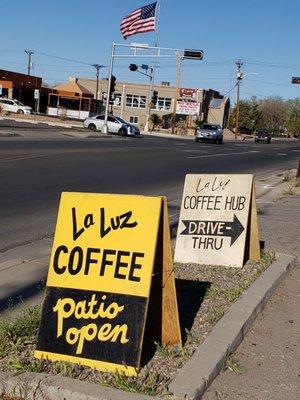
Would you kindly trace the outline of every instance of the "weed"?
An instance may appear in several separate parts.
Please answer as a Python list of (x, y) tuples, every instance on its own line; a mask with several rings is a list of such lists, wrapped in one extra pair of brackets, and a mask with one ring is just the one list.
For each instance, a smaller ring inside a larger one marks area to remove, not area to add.
[(222, 288), (216, 285), (212, 285), (206, 292), (205, 297), (207, 299), (213, 300), (220, 296), (222, 292)]
[(65, 362), (54, 362), (56, 363), (52, 363), (52, 371), (50, 371), (54, 374), (65, 376), (65, 377), (76, 378), (77, 376), (76, 369), (75, 371), (76, 366), (73, 364), (72, 364)]
[(123, 374), (118, 373), (109, 375), (102, 378), (100, 376), (100, 383), (102, 386), (113, 387), (125, 391), (133, 393), (141, 393), (147, 395), (153, 396), (158, 393), (157, 389), (160, 383), (161, 379), (159, 374), (153, 372), (149, 372), (146, 376), (144, 380), (140, 381), (132, 377), (128, 377)]
[(295, 193), (295, 188), (293, 184), (294, 183), (287, 183), (287, 188), (283, 191), (283, 195), (294, 195)]
[(22, 360), (21, 358), (15, 357), (11, 357), (6, 360), (6, 365), (15, 372), (19, 373), (26, 372), (34, 372), (36, 373), (43, 372), (43, 363), (39, 360)]
[(24, 313), (15, 320), (9, 321), (5, 320), (1, 321), (0, 328), (0, 357), (3, 357), (8, 354), (8, 352), (21, 350), (23, 347), (25, 342), (32, 338), (36, 336), (38, 328), (41, 315), (41, 306), (34, 306), (36, 307), (31, 307), (24, 311)]
[(173, 346), (161, 345), (160, 343), (156, 342), (154, 342), (156, 346), (157, 352), (163, 357), (174, 357), (178, 356), (180, 352), (178, 346)]
[(222, 308), (214, 306), (213, 306), (210, 311), (209, 315), (208, 316), (208, 322), (210, 325), (214, 325), (221, 319), (225, 312)]
[(235, 302), (238, 299), (245, 289), (243, 285), (238, 285), (240, 286), (224, 290), (223, 293), (224, 298), (231, 303)]
[(292, 180), (293, 178), (291, 174), (289, 173), (285, 173), (283, 179), (284, 182), (288, 182)]
[(236, 357), (232, 354), (230, 354), (226, 359), (223, 366), (223, 370), (227, 370), (227, 369), (236, 374), (242, 374), (246, 372), (246, 369)]

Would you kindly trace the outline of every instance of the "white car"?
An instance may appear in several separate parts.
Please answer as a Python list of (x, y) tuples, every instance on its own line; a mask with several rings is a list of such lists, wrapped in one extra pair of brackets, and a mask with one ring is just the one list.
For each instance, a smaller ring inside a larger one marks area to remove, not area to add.
[(22, 114), (32, 114), (33, 111), (31, 107), (25, 105), (19, 101), (14, 99), (0, 98), (0, 107), (3, 111), (8, 112)]
[[(140, 131), (138, 127), (134, 125), (127, 122), (121, 118), (117, 116), (109, 115), (107, 120), (108, 130), (111, 133), (115, 133), (124, 136), (128, 135), (132, 136), (139, 135)], [(85, 119), (83, 123), (83, 126), (93, 131), (102, 131), (104, 124), (104, 115), (96, 115), (96, 116)]]

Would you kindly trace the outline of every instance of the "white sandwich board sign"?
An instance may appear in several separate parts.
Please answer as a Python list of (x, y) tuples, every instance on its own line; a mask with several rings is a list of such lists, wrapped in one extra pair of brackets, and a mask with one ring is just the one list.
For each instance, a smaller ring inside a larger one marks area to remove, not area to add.
[(245, 260), (245, 250), (249, 258), (256, 260), (260, 259), (255, 192), (253, 181), (253, 175), (247, 174), (196, 174), (188, 174), (186, 176), (179, 221), (174, 261), (184, 263), (193, 263), (211, 265), (221, 265), (235, 267), (243, 267)]

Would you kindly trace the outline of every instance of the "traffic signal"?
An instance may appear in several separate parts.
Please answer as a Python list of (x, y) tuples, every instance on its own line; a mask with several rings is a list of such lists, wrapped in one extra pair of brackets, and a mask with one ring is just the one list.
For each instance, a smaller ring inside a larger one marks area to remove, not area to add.
[(139, 67), (135, 64), (130, 64), (129, 67), (130, 71), (136, 71), (138, 68)]
[(111, 75), (111, 78), (110, 91), (111, 94), (115, 92), (116, 81), (116, 77), (113, 75)]
[(154, 106), (156, 106), (158, 98), (158, 92), (154, 90), (152, 95), (151, 102), (152, 102)]
[(300, 84), (300, 77), (292, 77), (291, 83), (294, 84)]

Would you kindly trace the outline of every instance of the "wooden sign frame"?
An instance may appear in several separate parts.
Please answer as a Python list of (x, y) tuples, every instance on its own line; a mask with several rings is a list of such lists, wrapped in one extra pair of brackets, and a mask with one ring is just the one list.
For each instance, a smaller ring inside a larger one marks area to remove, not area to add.
[(241, 268), (248, 259), (255, 261), (260, 260), (260, 247), (258, 229), (257, 212), (255, 190), (253, 175), (247, 174), (192, 174), (186, 176), (181, 206), (174, 258), (175, 262), (225, 266)]

